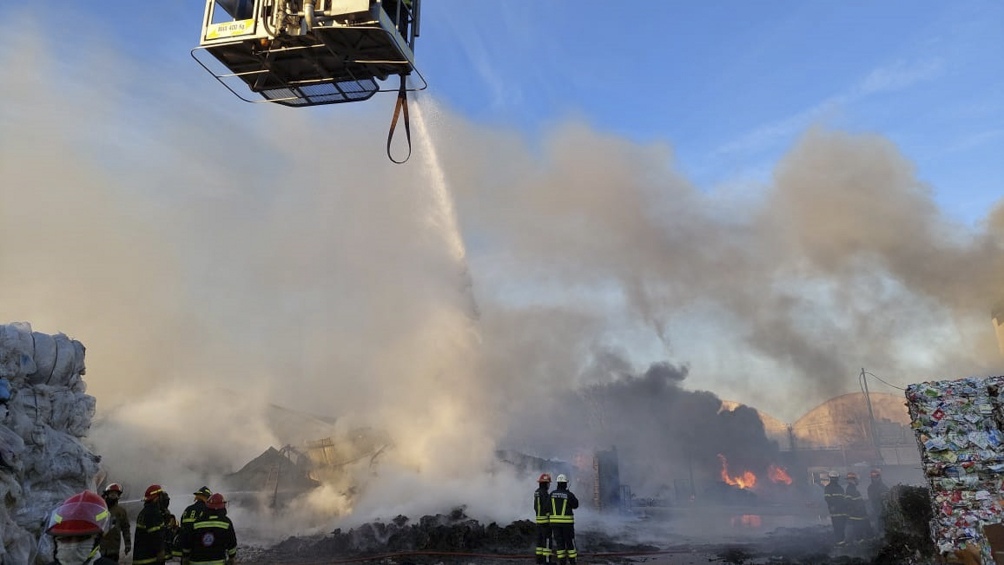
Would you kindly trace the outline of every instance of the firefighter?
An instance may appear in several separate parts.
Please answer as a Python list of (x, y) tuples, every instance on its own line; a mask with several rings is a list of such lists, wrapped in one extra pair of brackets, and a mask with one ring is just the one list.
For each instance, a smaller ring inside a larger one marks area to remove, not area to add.
[(860, 542), (871, 536), (871, 529), (867, 513), (865, 501), (857, 487), (858, 481), (858, 474), (853, 472), (848, 472), (846, 478), (848, 483), (845, 492), (845, 496), (850, 539), (854, 542)]
[[(180, 527), (178, 534), (180, 542), (180, 537), (185, 535), (185, 530), (190, 530), (193, 523), (206, 512), (206, 508), (205, 504), (207, 500), (213, 493), (207, 486), (203, 486), (193, 493), (194, 501), (192, 504), (185, 508), (181, 516)], [(180, 558), (182, 555), (181, 543), (176, 543), (172, 545), (172, 555)]]
[(538, 479), (538, 486), (533, 495), (533, 505), (536, 518), (536, 530), (537, 536), (535, 552), (537, 564), (551, 563), (551, 527), (549, 523), (550, 506), (551, 508), (549, 489), (551, 477), (548, 473), (542, 473)]
[(829, 481), (824, 490), (824, 496), (829, 512), (834, 533), (835, 543), (842, 546), (845, 542), (845, 531), (847, 522), (846, 505), (846, 498), (844, 489), (839, 483), (839, 474), (835, 471), (829, 471)]
[(111, 483), (104, 490), (102, 496), (107, 505), (111, 517), (109, 527), (101, 541), (101, 552), (104, 557), (116, 562), (120, 561), (120, 549), (124, 543), (124, 555), (128, 556), (132, 549), (131, 526), (126, 510), (118, 503), (122, 493), (122, 486), (117, 483)]
[(116, 562), (102, 556), (100, 550), (101, 541), (108, 527), (111, 516), (104, 499), (95, 492), (83, 491), (66, 499), (50, 515), (45, 532), (53, 538), (54, 548), (54, 561), (49, 565), (115, 565)]
[(568, 480), (564, 474), (559, 474), (556, 478), (557, 487), (550, 495), (550, 501), (551, 505), (549, 519), (550, 524), (555, 543), (555, 554), (558, 565), (576, 565), (577, 553), (574, 542), (574, 515), (573, 510), (579, 506), (579, 502), (575, 495), (567, 488)]
[(234, 565), (237, 551), (237, 543), (233, 523), (227, 516), (226, 501), (222, 493), (213, 493), (205, 503), (206, 511), (192, 523), (191, 529), (183, 531), (181, 539), (182, 551), (182, 565)]
[(144, 496), (144, 505), (137, 516), (135, 527), (133, 565), (163, 565), (168, 557), (167, 548), (167, 517), (164, 511), (164, 500), (169, 498), (160, 485), (152, 484), (146, 490)]
[(165, 554), (168, 560), (178, 556), (179, 560), (181, 556), (180, 541), (180, 525), (176, 516), (165, 510)]
[(884, 501), (889, 491), (888, 486), (883, 482), (880, 468), (873, 468), (870, 472), (870, 477), (871, 481), (867, 489), (868, 501), (871, 508), (871, 513), (876, 530), (881, 533), (884, 529), (883, 514), (884, 516)]

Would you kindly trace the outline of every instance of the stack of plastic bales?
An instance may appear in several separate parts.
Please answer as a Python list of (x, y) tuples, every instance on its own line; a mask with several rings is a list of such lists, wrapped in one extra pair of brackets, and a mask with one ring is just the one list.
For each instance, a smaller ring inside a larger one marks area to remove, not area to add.
[(1004, 518), (1004, 433), (1004, 377), (996, 376), (927, 382), (910, 385), (906, 390), (907, 404), (921, 453), (923, 468), (931, 491), (934, 516), (931, 526), (933, 540), (943, 554), (974, 544), (978, 545), (986, 563), (992, 563), (991, 551), (983, 532), (983, 525), (1000, 523)]
[(50, 511), (68, 496), (87, 488), (94, 488), (93, 481), (99, 470), (97, 457), (81, 441), (89, 429), (95, 408), (95, 399), (85, 393), (85, 383), (81, 380), (84, 370), (84, 345), (62, 334), (50, 335), (34, 332), (28, 323), (0, 324), (0, 502), (0, 563), (32, 563), (35, 558), (46, 558), (52, 544), (41, 532)]

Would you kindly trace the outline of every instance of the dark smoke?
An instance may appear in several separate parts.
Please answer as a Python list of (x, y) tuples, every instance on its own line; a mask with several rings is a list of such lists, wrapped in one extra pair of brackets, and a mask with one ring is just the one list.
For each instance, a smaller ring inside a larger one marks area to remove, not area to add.
[[(577, 451), (616, 446), (623, 454), (627, 484), (652, 493), (686, 472), (714, 474), (722, 452), (735, 470), (759, 470), (773, 449), (750, 408), (722, 412), (716, 393), (791, 422), (828, 397), (853, 390), (861, 366), (893, 383), (987, 372), (1002, 365), (988, 314), (1004, 293), (1004, 208), (998, 206), (975, 228), (945, 218), (909, 158), (884, 137), (814, 129), (806, 132), (777, 165), (772, 179), (740, 199), (695, 185), (682, 174), (669, 143), (642, 145), (572, 120), (531, 141), (436, 107), (433, 90), (418, 102), (430, 115), (427, 138), (408, 167), (391, 167), (381, 152), (386, 114), (393, 102), (313, 112), (242, 104), (194, 66), (184, 45), (154, 73), (111, 35), (52, 35), (54, 16), (76, 30), (93, 27), (28, 5), (16, 12), (0, 66), (0, 302), (3, 321), (30, 321), (43, 333), (65, 332), (88, 346), (88, 384), (108, 427), (94, 434), (107, 464), (149, 474), (181, 493), (202, 484), (201, 468), (235, 470), (277, 440), (262, 411), (270, 403), (356, 425), (386, 428), (398, 446), (362, 500), (350, 501), (334, 488), (315, 507), (359, 514), (435, 512), (478, 489), (504, 500), (484, 502), (502, 519), (523, 515), (523, 483), (499, 484), (483, 473), (496, 447), (510, 447), (545, 456), (573, 457)], [(191, 425), (209, 414), (227, 420), (225, 437), (191, 436)], [(206, 397), (206, 390), (240, 391), (223, 399)]]
[(719, 454), (726, 456), (733, 475), (748, 469), (759, 475), (772, 463), (776, 463), (777, 445), (766, 437), (763, 425), (755, 409), (741, 405), (733, 410), (723, 410), (721, 399), (711, 392), (686, 390), (683, 386), (688, 376), (688, 368), (665, 362), (654, 363), (641, 373), (632, 372), (627, 361), (610, 351), (598, 356), (593, 371), (606, 374), (608, 382), (586, 386), (577, 393), (551, 397), (552, 405), (534, 408), (548, 415), (546, 420), (522, 413), (515, 421), (530, 422), (541, 427), (535, 430), (520, 426), (512, 430), (519, 437), (537, 437), (538, 441), (524, 441), (523, 445), (540, 453), (561, 454), (571, 459), (579, 451), (616, 448), (620, 459), (622, 479), (641, 495), (654, 496), (672, 486), (666, 483), (670, 477), (685, 478), (692, 475), (701, 482), (717, 477), (721, 469)]

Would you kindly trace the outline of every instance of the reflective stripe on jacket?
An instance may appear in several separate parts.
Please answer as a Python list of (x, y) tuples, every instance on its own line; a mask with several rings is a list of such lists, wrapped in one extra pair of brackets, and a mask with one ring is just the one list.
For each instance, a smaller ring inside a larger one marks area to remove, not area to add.
[(574, 524), (574, 516), (573, 510), (578, 507), (579, 503), (574, 494), (566, 489), (562, 489), (560, 488), (550, 493), (551, 507), (550, 523), (554, 525), (569, 524)]
[(550, 504), (550, 499), (547, 487), (543, 486), (534, 491), (533, 500), (534, 511), (536, 516), (536, 524), (549, 524)]
[(223, 511), (215, 511), (207, 509), (206, 513), (193, 522), (190, 530), (183, 531), (182, 540), (182, 547), (183, 555), (190, 560), (192, 565), (223, 565), (227, 559), (235, 558), (237, 551), (237, 543), (233, 524)]
[(165, 557), (164, 553), (166, 549), (165, 537), (166, 533), (166, 526), (164, 514), (157, 502), (146, 502), (137, 517), (133, 539), (133, 557), (132, 564), (137, 565), (144, 565), (156, 563)]

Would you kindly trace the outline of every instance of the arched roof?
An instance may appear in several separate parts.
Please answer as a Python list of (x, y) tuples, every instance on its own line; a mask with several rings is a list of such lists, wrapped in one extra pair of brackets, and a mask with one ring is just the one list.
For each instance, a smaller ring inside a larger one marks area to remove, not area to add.
[[(832, 448), (851, 447), (866, 444), (870, 441), (868, 433), (869, 421), (868, 406), (864, 393), (857, 392), (842, 395), (828, 400), (807, 412), (790, 426), (786, 423), (764, 412), (757, 410), (768, 437), (778, 442), (782, 448), (789, 448), (792, 434), (800, 448)], [(889, 423), (909, 426), (910, 420), (904, 396), (899, 394), (870, 392), (869, 397), (875, 423)], [(734, 410), (740, 403), (733, 401), (722, 400), (722, 410)]]

